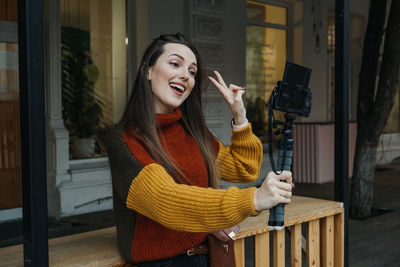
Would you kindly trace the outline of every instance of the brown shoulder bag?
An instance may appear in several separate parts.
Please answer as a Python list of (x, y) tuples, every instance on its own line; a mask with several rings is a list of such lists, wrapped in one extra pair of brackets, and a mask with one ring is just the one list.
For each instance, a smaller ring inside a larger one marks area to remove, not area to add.
[(234, 267), (237, 265), (235, 264), (234, 245), (235, 235), (240, 229), (239, 225), (219, 231), (208, 234), (208, 240), (210, 267)]

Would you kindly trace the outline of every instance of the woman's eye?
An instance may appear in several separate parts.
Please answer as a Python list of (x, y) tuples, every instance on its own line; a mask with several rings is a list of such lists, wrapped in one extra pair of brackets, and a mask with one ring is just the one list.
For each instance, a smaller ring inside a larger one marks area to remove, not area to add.
[(179, 64), (176, 62), (171, 62), (169, 63), (171, 66), (178, 67), (179, 67)]
[(192, 77), (196, 76), (196, 71), (192, 71), (190, 70), (189, 72), (191, 76), (194, 76)]

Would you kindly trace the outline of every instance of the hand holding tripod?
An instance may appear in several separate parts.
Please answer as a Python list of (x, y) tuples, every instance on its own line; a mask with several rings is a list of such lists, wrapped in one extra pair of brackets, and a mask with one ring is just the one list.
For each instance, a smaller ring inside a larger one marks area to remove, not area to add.
[[(273, 128), (277, 129), (274, 134), (283, 136), (279, 140), (277, 165), (279, 172), (291, 170), (293, 151), (293, 140), (292, 136), (293, 122), (296, 118), (296, 114), (305, 116), (309, 116), (311, 109), (311, 103), (312, 93), (308, 86), (309, 79), (311, 74), (311, 69), (290, 62), (286, 62), (284, 75), (282, 81), (278, 82), (271, 95), (269, 105), (268, 119), (269, 131), (269, 150), (271, 166), (274, 172), (278, 174), (276, 170), (272, 155), (272, 129), (271, 124), (273, 124)], [(284, 204), (280, 204), (270, 209), (268, 228), (271, 230), (281, 230), (284, 226)], [(285, 122), (274, 120), (273, 110), (279, 110), (284, 112)], [(283, 126), (283, 128), (278, 128), (278, 126)]]
[[(283, 170), (291, 171), (292, 158), (293, 152), (293, 140), (292, 136), (293, 122), (296, 118), (295, 114), (287, 113), (283, 116), (285, 116), (285, 122), (274, 120), (273, 124), (275, 129), (278, 125), (282, 125), (285, 127), (283, 129), (279, 129), (274, 132), (278, 135), (283, 134), (279, 142), (279, 147), (278, 153), (277, 166), (281, 173)], [(284, 223), (284, 205), (282, 203), (270, 209), (269, 216), (268, 226), (269, 230), (279, 230), (283, 229)], [(278, 174), (275, 170), (274, 163), (272, 157), (272, 147), (270, 144), (270, 157), (271, 165), (275, 173)], [(270, 136), (272, 135), (270, 132)]]

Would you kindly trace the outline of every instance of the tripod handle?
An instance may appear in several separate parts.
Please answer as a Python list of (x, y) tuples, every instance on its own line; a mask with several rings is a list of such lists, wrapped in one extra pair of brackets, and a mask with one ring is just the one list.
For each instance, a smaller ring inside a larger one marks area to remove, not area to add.
[[(278, 170), (291, 171), (291, 168), (293, 151), (290, 149), (282, 150), (284, 149), (279, 149), (278, 154), (277, 164)], [(284, 156), (285, 158), (284, 163), (283, 160)]]
[[(284, 224), (284, 204), (281, 203), (274, 207), (270, 209), (270, 212), (268, 224), (268, 228), (271, 230), (280, 230), (283, 228)], [(284, 170), (291, 171), (292, 157), (293, 152), (292, 149), (279, 149), (278, 153), (277, 166), (278, 170)]]

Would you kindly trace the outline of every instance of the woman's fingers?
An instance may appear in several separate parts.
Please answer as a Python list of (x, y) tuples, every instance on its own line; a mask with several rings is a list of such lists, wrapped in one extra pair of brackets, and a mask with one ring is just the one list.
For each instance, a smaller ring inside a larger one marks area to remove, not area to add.
[(228, 88), (219, 72), (215, 70), (214, 73), (215, 74), (217, 78), (219, 83), (226, 88)]
[(283, 190), (290, 191), (292, 190), (292, 185), (288, 183), (284, 182), (278, 182), (277, 185), (278, 188)]
[(228, 97), (226, 95), (226, 89), (217, 81), (212, 77), (208, 76), (210, 77), (208, 77), (209, 79), (217, 88), (224, 97), (224, 98)]
[(291, 198), (281, 197), (279, 201), (279, 203), (288, 204), (291, 202)]
[(292, 184), (292, 173), (289, 171), (282, 171), (278, 176), (277, 174), (277, 179), (281, 181), (285, 181), (287, 183)]
[(245, 91), (245, 87), (241, 87), (233, 84), (230, 84), (229, 88), (233, 90), (234, 92), (241, 91)]
[(208, 76), (208, 77), (218, 89), (222, 92), (227, 91), (232, 92), (236, 94), (238, 92), (243, 91), (242, 95), (244, 93), (245, 87), (241, 87), (233, 84), (230, 84), (229, 87), (227, 86), (222, 77), (219, 73), (218, 71), (214, 71), (214, 73), (216, 76), (217, 80), (214, 78), (210, 76)]
[(245, 92), (245, 87), (241, 87), (233, 84), (230, 84), (229, 88), (230, 88), (233, 94), (234, 100), (238, 101), (242, 101), (242, 96)]
[(216, 78), (209, 76), (208, 78), (217, 88), (229, 106), (236, 121), (241, 121), (245, 122), (246, 120), (245, 116), (246, 112), (243, 101), (242, 97), (245, 92), (245, 88), (232, 84), (230, 84), (228, 88), (222, 77), (218, 71), (214, 71), (215, 76)]
[(221, 86), (220, 83), (213, 78), (214, 77), (208, 76), (209, 80), (220, 90), (223, 90), (222, 84)]
[(224, 85), (223, 85), (212, 77), (208, 76), (209, 80), (214, 84), (222, 95), (231, 106), (234, 102), (235, 101), (242, 101), (242, 95), (243, 95), (245, 91), (244, 88), (234, 85), (235, 89), (232, 89), (224, 87)]
[(236, 92), (235, 96), (235, 100), (238, 101), (242, 101), (242, 95), (245, 93), (245, 89), (240, 89)]
[(285, 190), (277, 189), (277, 193), (281, 196), (286, 198), (290, 198), (292, 196), (292, 192), (290, 191)]
[[(273, 172), (269, 172), (261, 187), (256, 189), (254, 197), (254, 206), (257, 211), (270, 208), (280, 203), (288, 204), (291, 202), (292, 192), (292, 173), (289, 171), (284, 171), (278, 175)], [(287, 183), (283, 181), (289, 182)]]

